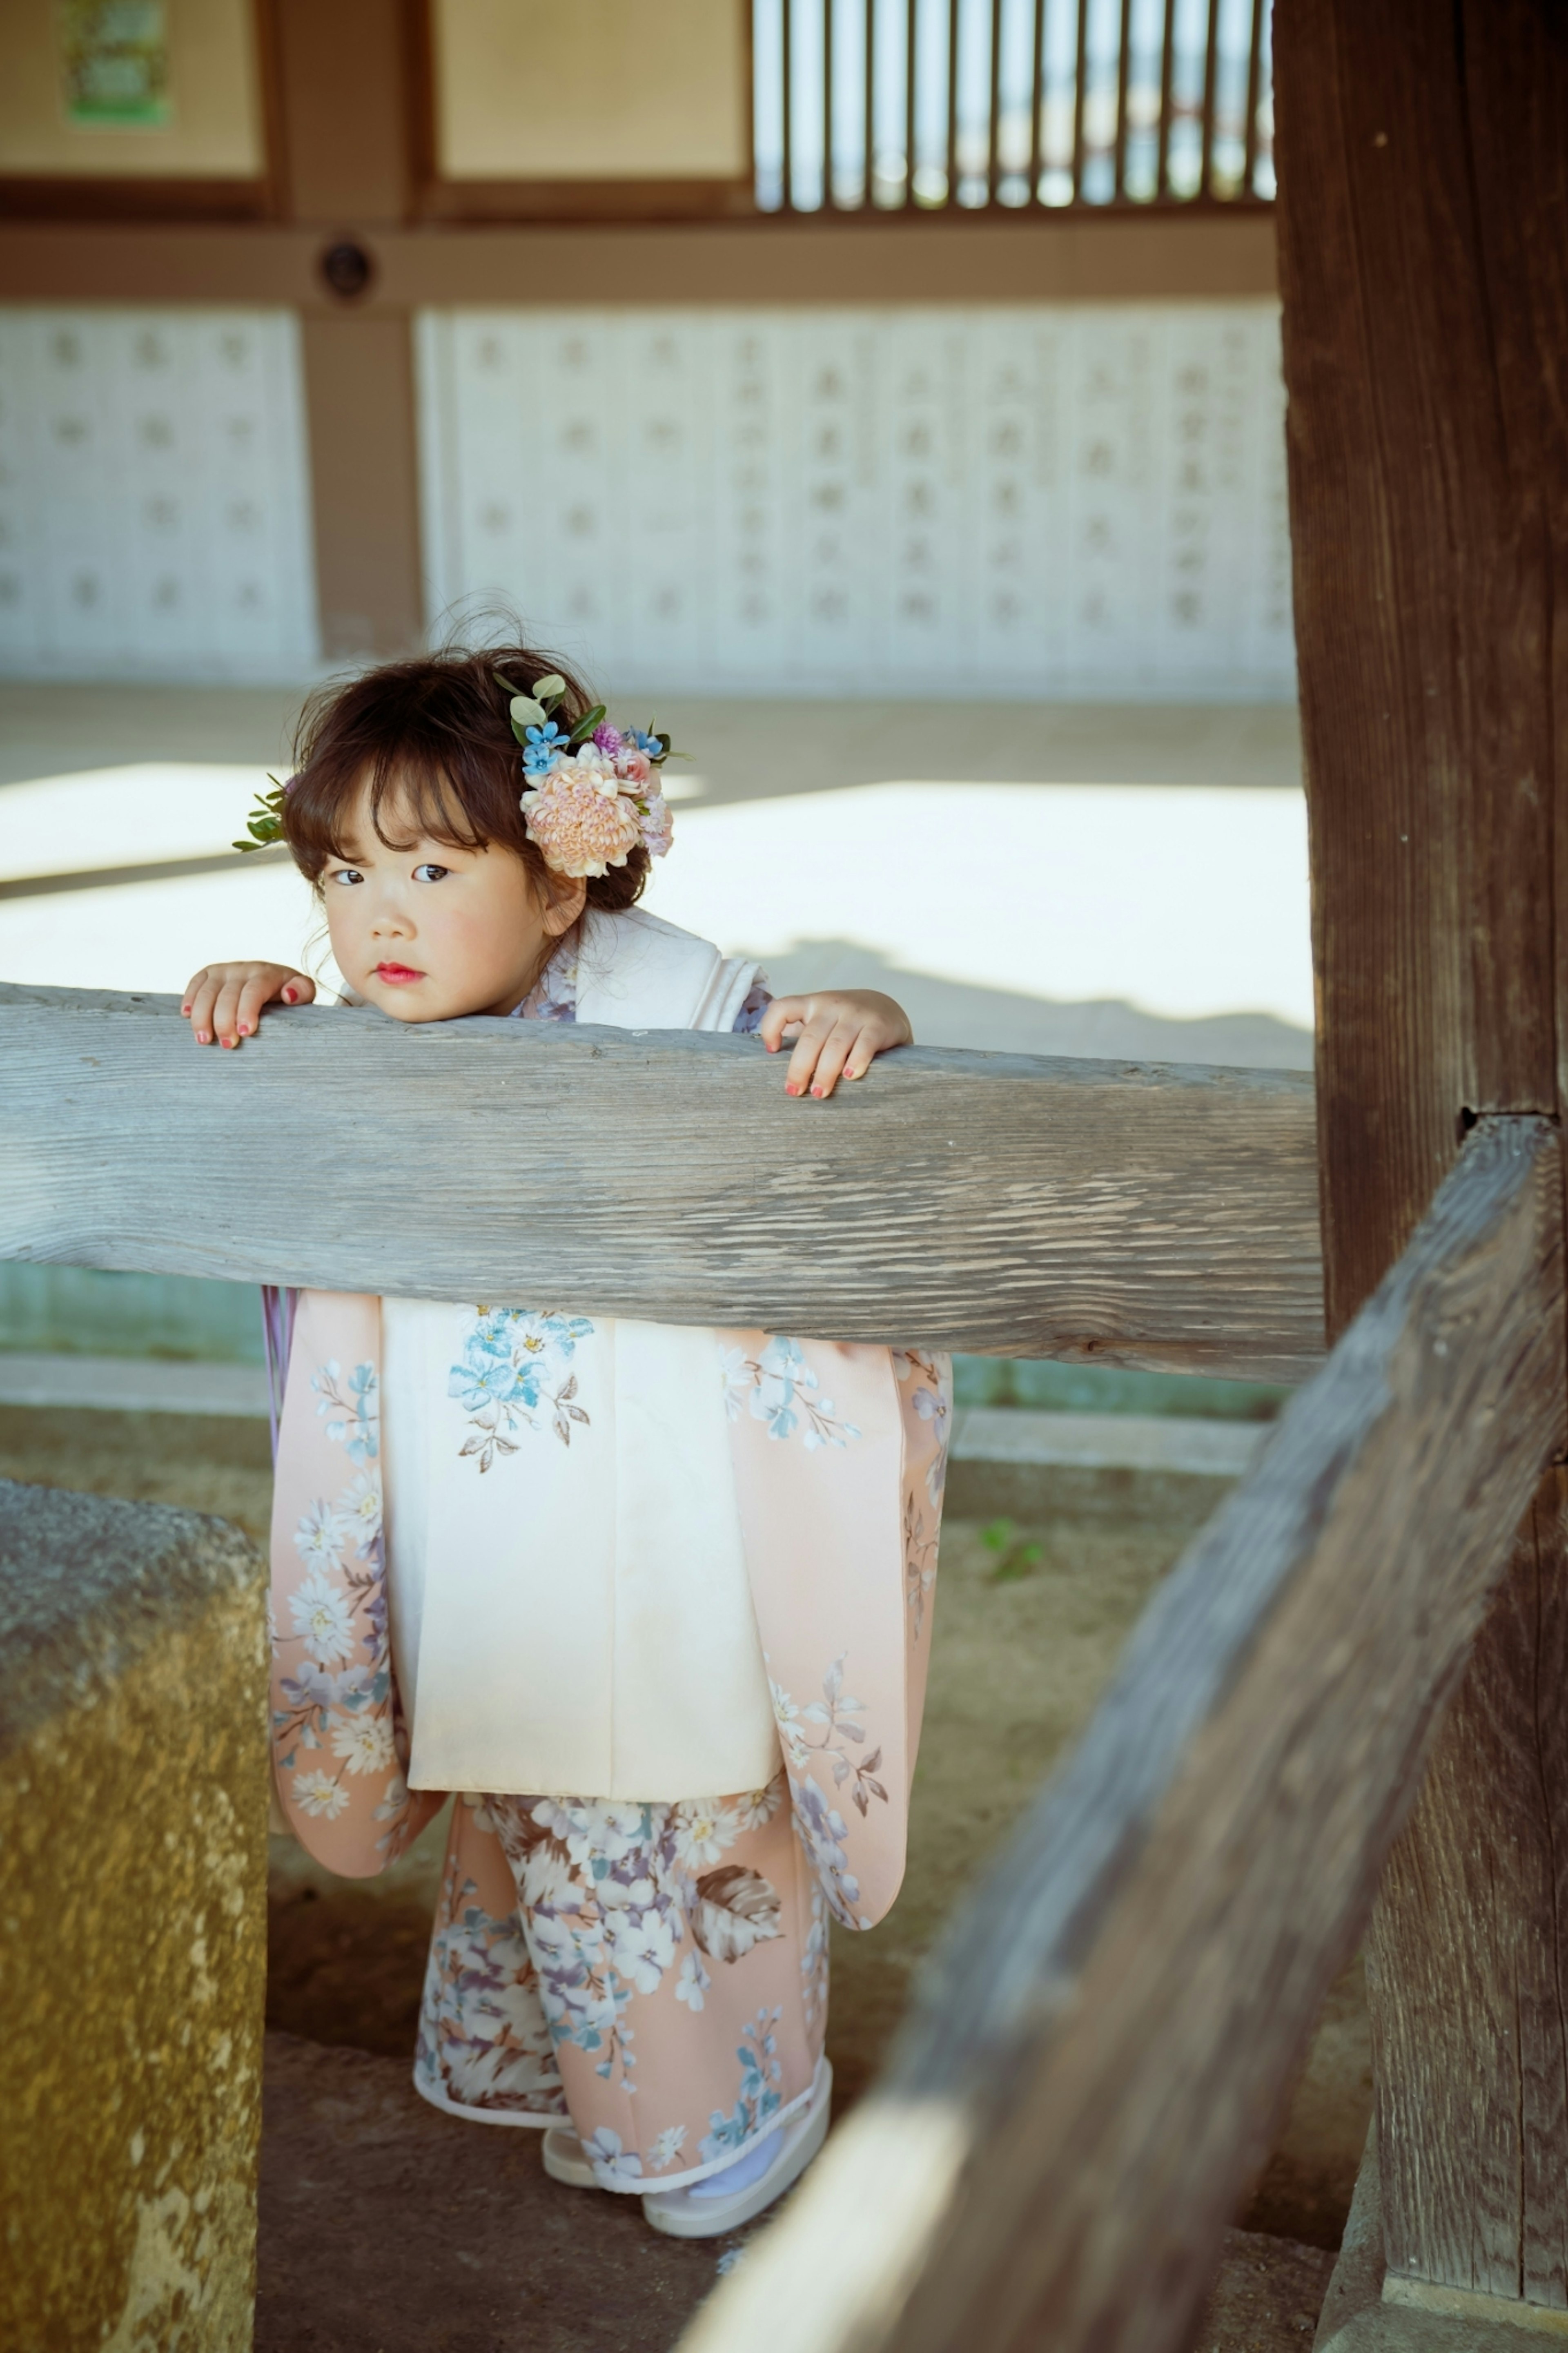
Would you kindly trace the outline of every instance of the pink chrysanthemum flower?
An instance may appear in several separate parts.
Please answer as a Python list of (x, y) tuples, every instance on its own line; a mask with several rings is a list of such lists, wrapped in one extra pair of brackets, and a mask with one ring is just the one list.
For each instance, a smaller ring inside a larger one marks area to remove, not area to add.
[(601, 781), (587, 767), (564, 762), (521, 798), (528, 832), (552, 870), (572, 879), (602, 876), (611, 865), (621, 866), (643, 836), (634, 806), (616, 790), (613, 776)]

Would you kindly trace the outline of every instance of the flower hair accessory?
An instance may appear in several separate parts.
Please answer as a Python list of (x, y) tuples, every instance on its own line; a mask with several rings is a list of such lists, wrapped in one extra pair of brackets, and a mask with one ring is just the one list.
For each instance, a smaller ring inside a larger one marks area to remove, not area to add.
[(528, 834), (551, 869), (572, 879), (602, 876), (610, 866), (620, 866), (639, 844), (652, 858), (666, 855), (672, 839), (672, 818), (657, 774), (672, 751), (668, 735), (643, 730), (621, 731), (607, 723), (605, 704), (597, 704), (568, 728), (553, 716), (566, 691), (564, 680), (555, 673), (542, 678), (525, 693), (498, 671), (497, 680), (509, 690), (511, 729), (522, 748), (526, 786), (520, 799)]

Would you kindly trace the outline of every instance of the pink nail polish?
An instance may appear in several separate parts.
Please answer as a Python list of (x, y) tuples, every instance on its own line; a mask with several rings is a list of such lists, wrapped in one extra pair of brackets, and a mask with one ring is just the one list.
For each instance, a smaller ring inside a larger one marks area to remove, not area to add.
[(210, 1034), (205, 1030), (197, 1030), (196, 1035), (196, 1041), (205, 1044), (210, 1042)]
[(797, 1086), (793, 1083), (786, 1083), (785, 1093), (789, 1096), (793, 1097), (797, 1096), (800, 1091)]
[(283, 999), (286, 1003), (292, 1004), (296, 1001), (297, 992), (290, 987), (283, 991)]
[(812, 1096), (815, 1098), (821, 1098), (823, 1092), (823, 1088), (817, 1085), (814, 1085), (811, 1090)]
[(238, 1033), (241, 1037), (252, 1034), (251, 1025), (241, 1024)]

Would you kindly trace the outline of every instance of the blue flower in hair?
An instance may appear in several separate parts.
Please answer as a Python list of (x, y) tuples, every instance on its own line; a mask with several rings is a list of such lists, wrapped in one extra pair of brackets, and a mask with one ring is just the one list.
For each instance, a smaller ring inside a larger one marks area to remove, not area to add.
[(532, 776), (542, 776), (549, 773), (566, 748), (569, 738), (566, 733), (552, 720), (527, 728), (523, 761), (525, 772)]

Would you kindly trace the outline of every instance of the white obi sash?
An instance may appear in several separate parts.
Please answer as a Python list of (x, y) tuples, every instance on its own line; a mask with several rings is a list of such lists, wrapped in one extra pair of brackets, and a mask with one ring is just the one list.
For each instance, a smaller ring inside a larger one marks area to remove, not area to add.
[[(718, 1336), (713, 1331), (573, 1316), (541, 1302), (454, 1305), (384, 1298), (382, 1309), (382, 1431), (391, 1639), (399, 1687), (411, 1726), (411, 1788), (574, 1794), (649, 1801), (728, 1793), (764, 1785), (777, 1769), (778, 1748), (741, 1530)], [(588, 916), (578, 959), (578, 1021), (637, 1028), (731, 1029), (758, 970), (649, 915)]]

